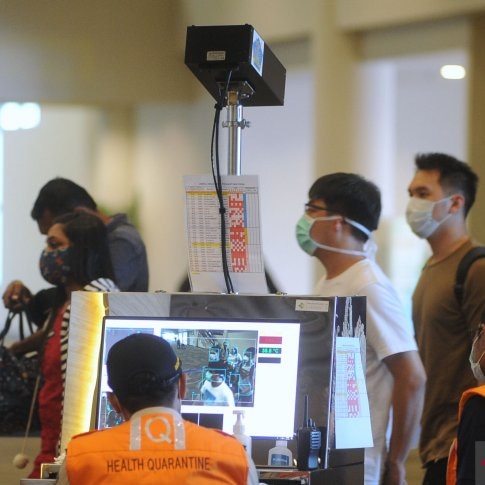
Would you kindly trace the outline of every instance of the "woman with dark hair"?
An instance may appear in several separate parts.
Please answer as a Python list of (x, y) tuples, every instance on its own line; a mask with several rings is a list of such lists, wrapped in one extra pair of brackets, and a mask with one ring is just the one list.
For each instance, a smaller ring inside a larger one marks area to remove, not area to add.
[(76, 212), (62, 215), (56, 219), (47, 234), (46, 246), (41, 255), (40, 262), (40, 270), (42, 275), (48, 282), (57, 287), (57, 297), (46, 322), (40, 331), (43, 335), (43, 344), (41, 352), (41, 370), (43, 381), (38, 398), (41, 433), (41, 450), (35, 460), (34, 468), (29, 478), (38, 478), (40, 474), (40, 464), (52, 462), (57, 453), (57, 447), (60, 435), (67, 354), (71, 293), (78, 290), (89, 291), (118, 291), (114, 283), (105, 226), (96, 216), (82, 212)]

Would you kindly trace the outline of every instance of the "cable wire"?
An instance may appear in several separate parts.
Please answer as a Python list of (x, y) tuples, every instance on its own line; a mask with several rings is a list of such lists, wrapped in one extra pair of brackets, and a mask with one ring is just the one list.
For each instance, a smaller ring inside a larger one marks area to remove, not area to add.
[(221, 226), (220, 230), (221, 250), (221, 254), (223, 273), (227, 293), (235, 293), (231, 278), (227, 259), (226, 228), (226, 209), (224, 204), (224, 200), (222, 182), (220, 171), (219, 144), (219, 137), (220, 115), (225, 102), (227, 98), (230, 81), (232, 74), (232, 69), (228, 73), (224, 89), (220, 92), (220, 100), (215, 106), (215, 110), (211, 141), (211, 165), (214, 184), (219, 205), (220, 222)]

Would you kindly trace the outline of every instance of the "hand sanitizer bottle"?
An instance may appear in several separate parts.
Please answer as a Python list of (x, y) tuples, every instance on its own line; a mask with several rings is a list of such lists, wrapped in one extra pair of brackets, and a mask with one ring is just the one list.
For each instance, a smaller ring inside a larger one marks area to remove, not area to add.
[(233, 434), (244, 447), (249, 458), (251, 458), (251, 437), (245, 434), (245, 430), (244, 415), (245, 415), (244, 410), (235, 410), (232, 412), (238, 416), (235, 423), (233, 426)]
[(276, 442), (276, 446), (269, 450), (268, 459), (268, 465), (273, 466), (282, 466), (286, 467), (293, 466), (292, 459), (292, 454), (291, 450), (287, 448), (287, 441), (277, 440)]

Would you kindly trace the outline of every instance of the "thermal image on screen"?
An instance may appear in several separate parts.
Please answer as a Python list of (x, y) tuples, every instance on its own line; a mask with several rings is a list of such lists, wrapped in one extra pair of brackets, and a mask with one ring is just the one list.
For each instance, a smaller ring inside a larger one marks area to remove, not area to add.
[(184, 418), (205, 426), (219, 428), (231, 433), (235, 418), (233, 414), (234, 409), (245, 409), (246, 432), (254, 437), (270, 437), (291, 438), (294, 431), (295, 398), (298, 364), (299, 335), (300, 326), (297, 322), (265, 321), (190, 320), (184, 319), (105, 317), (103, 335), (96, 423), (98, 430), (119, 424), (123, 419), (110, 407), (107, 394), (110, 390), (107, 383), (106, 364), (107, 353), (114, 343), (133, 333), (148, 333), (160, 336), (169, 342), (182, 362), (182, 367), (187, 377), (186, 393), (181, 411)]

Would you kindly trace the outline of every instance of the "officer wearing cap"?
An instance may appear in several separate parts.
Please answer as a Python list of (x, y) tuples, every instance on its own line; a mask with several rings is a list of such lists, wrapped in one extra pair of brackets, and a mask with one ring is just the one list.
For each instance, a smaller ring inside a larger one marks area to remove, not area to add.
[(157, 336), (142, 333), (132, 335), (114, 344), (108, 353), (107, 364), (108, 382), (113, 391), (109, 396), (110, 403), (116, 411), (123, 415), (125, 422), (112, 428), (82, 434), (74, 437), (68, 445), (65, 459), (59, 474), (57, 485), (121, 484), (127, 485), (196, 483), (200, 485), (218, 483), (245, 485), (258, 483), (255, 466), (247, 456), (243, 447), (235, 438), (220, 431), (201, 427), (182, 419), (179, 413), (181, 401), (185, 396), (186, 377), (182, 370), (181, 363), (168, 342)]

